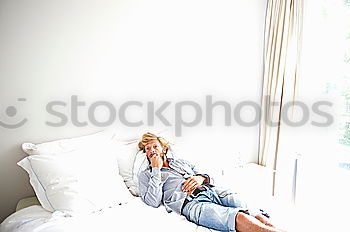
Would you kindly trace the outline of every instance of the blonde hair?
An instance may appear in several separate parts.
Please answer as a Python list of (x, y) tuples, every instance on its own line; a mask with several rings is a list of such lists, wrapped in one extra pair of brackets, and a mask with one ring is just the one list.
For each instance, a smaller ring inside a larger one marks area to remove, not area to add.
[(149, 132), (148, 132), (144, 134), (143, 133), (141, 140), (140, 142), (139, 140), (138, 146), (141, 151), (142, 149), (144, 153), (145, 151), (145, 147), (148, 142), (154, 140), (158, 140), (161, 145), (162, 145), (163, 149), (169, 150), (170, 146), (169, 142), (165, 140), (165, 139), (154, 134)]

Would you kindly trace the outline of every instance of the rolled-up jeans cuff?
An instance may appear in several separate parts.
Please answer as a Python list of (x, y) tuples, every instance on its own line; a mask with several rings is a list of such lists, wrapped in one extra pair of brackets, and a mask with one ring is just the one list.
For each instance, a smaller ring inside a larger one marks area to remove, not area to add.
[(262, 212), (258, 210), (244, 209), (240, 210), (237, 212), (242, 212), (253, 217), (256, 217), (258, 215), (262, 215)]
[(258, 209), (248, 209), (249, 215), (253, 217), (256, 217), (258, 215), (262, 215), (262, 212)]
[(247, 209), (241, 209), (237, 212), (242, 212), (248, 215), (251, 215), (250, 211)]

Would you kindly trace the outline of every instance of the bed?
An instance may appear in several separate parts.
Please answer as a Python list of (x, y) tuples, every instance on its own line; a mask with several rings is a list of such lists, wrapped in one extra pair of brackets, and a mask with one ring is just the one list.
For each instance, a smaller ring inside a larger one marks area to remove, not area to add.
[[(0, 225), (0, 232), (58, 232), (94, 231), (98, 230), (109, 231), (118, 231), (121, 229), (126, 229), (130, 231), (163, 231), (166, 226), (167, 231), (198, 232), (212, 232), (216, 231), (196, 225), (188, 221), (183, 217), (174, 213), (167, 213), (164, 207), (154, 208), (148, 206), (143, 203), (139, 197), (133, 197), (131, 201), (124, 205), (120, 205), (102, 210), (88, 215), (77, 217), (70, 217), (70, 216), (58, 211), (52, 213), (44, 209), (36, 197), (23, 198), (18, 202), (15, 213), (11, 215)], [(268, 201), (263, 189), (257, 182), (253, 187), (261, 190), (260, 198), (254, 199), (259, 202), (264, 197), (264, 205), (270, 210), (269, 212), (275, 220), (281, 220), (279, 214), (282, 210), (273, 206), (270, 198)], [(249, 164), (239, 170), (240, 174), (247, 173), (255, 173), (263, 179), (266, 174), (261, 166), (253, 164)], [(234, 174), (232, 172), (220, 181), (226, 182)], [(240, 188), (246, 193), (253, 191), (251, 187)], [(156, 225), (152, 227), (152, 222), (155, 218), (160, 221)], [(236, 186), (241, 183), (236, 183)]]
[[(215, 231), (195, 224), (186, 220), (183, 216), (173, 213), (167, 213), (164, 206), (153, 208), (143, 203), (138, 195), (138, 186), (137, 173), (148, 165), (144, 157), (136, 148), (136, 143), (140, 135), (129, 138), (121, 138), (113, 132), (105, 131), (91, 135), (75, 138), (58, 140), (40, 144), (24, 143), (21, 148), (28, 156), (18, 163), (29, 175), (31, 184), (37, 196), (20, 200), (14, 213), (4, 220), (0, 226), (0, 232), (60, 232), (93, 231), (118, 231), (122, 229), (132, 231), (179, 231), (186, 232)], [(231, 172), (218, 178), (216, 183), (232, 188), (240, 188), (246, 196), (251, 197), (252, 202), (263, 202), (273, 216), (281, 216), (281, 207), (273, 208), (270, 200), (267, 200), (268, 182), (262, 180), (270, 179), (269, 174), (262, 166), (251, 164)], [(233, 176), (247, 176), (240, 181), (232, 181)], [(118, 162), (118, 174), (115, 173), (115, 162)], [(174, 149), (169, 155), (175, 156)], [(254, 176), (260, 176), (257, 180)]]
[[(46, 210), (35, 202), (34, 205), (28, 205), (28, 199), (23, 199), (22, 203), (26, 202), (25, 208), (22, 204), (17, 205), (19, 210), (6, 219), (1, 225), (0, 232), (15, 232), (19, 231), (24, 232), (65, 232), (88, 231), (118, 231), (122, 229), (130, 231), (149, 231), (152, 227), (152, 231), (164, 231), (164, 227), (168, 231), (172, 231), (195, 232), (193, 231), (203, 232), (216, 231), (199, 226), (187, 221), (185, 218), (174, 213), (167, 213), (164, 207), (154, 208), (145, 205), (140, 199), (135, 197), (134, 199), (126, 204), (105, 209), (85, 216), (73, 217), (68, 216), (61, 212), (57, 211), (53, 213)], [(157, 223), (153, 227), (151, 222), (157, 219)], [(30, 198), (29, 201), (33, 201), (34, 198)]]

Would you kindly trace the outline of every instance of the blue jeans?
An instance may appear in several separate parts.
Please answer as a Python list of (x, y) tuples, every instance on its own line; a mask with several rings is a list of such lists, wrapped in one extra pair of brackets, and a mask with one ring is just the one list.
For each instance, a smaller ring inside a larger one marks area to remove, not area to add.
[(238, 194), (231, 191), (227, 189), (223, 190), (215, 187), (202, 192), (195, 198), (193, 200), (189, 197), (186, 199), (190, 200), (184, 207), (182, 213), (188, 220), (197, 224), (203, 226), (217, 230), (222, 231), (235, 231), (235, 222), (236, 216), (239, 211), (247, 211), (247, 204), (241, 200)]

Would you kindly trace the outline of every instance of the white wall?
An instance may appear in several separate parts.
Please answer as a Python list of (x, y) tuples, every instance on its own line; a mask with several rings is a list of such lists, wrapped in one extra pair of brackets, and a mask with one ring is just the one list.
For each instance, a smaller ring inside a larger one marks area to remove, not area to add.
[[(80, 135), (104, 129), (93, 125), (87, 119), (87, 108), (94, 102), (101, 100), (110, 101), (117, 110), (125, 101), (134, 100), (143, 102), (144, 107), (134, 107), (129, 110), (127, 116), (129, 120), (146, 120), (145, 106), (150, 100), (159, 106), (166, 101), (172, 101), (171, 106), (163, 113), (173, 124), (175, 112), (174, 103), (186, 100), (196, 101), (204, 108), (206, 95), (212, 95), (214, 101), (221, 100), (229, 102), (234, 107), (239, 101), (248, 100), (259, 102), (262, 67), (263, 26), (266, 1), (256, 0), (232, 0), (228, 1), (184, 0), (169, 1), (159, 0), (82, 1), (74, 0), (57, 1), (37, 0), (26, 1), (0, 0), (0, 120), (8, 124), (14, 124), (25, 118), (29, 119), (22, 127), (15, 129), (7, 129), (0, 126), (1, 137), (0, 142), (0, 221), (14, 211), (18, 199), (34, 195), (26, 174), (16, 164), (24, 155), (19, 146), (23, 142), (42, 142), (60, 138)], [(233, 154), (240, 152), (247, 161), (257, 161), (258, 126), (250, 127), (241, 127), (234, 120), (231, 127), (224, 126), (223, 110), (218, 107), (214, 120), (214, 126), (206, 128), (204, 119), (196, 127), (184, 128), (181, 139), (186, 142), (192, 142), (196, 145), (203, 144), (200, 139), (205, 139), (205, 144), (213, 156), (204, 157), (207, 163), (218, 163), (223, 159), (227, 162)], [(45, 108), (49, 101), (66, 101), (67, 107), (55, 108), (66, 115), (70, 115), (70, 99), (74, 94), (87, 105), (79, 108), (79, 121), (88, 121), (88, 126), (78, 127), (72, 124), (71, 120), (63, 127), (52, 127), (45, 125), (45, 121), (58, 122), (58, 118), (46, 112)], [(107, 119), (106, 111), (100, 108), (96, 117), (102, 121)], [(194, 112), (188, 109), (184, 112), (186, 120), (190, 120)], [(252, 118), (251, 111), (245, 110), (243, 118), (248, 121)], [(197, 158), (206, 147), (201, 147), (197, 153), (189, 152)], [(8, 106), (16, 106), (17, 114), (10, 117), (15, 111)], [(114, 125), (122, 124), (117, 117)], [(27, 98), (19, 102), (17, 98)]]

